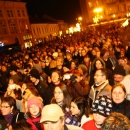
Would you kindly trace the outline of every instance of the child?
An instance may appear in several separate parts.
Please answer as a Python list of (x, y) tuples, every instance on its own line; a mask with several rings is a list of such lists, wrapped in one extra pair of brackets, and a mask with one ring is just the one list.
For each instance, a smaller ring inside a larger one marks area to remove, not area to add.
[(32, 129), (33, 130), (42, 130), (40, 122), (41, 116), (41, 111), (43, 107), (43, 104), (41, 100), (37, 97), (33, 97), (29, 99), (27, 103), (28, 112), (27, 113), (28, 116), (27, 121), (30, 125), (31, 123)]

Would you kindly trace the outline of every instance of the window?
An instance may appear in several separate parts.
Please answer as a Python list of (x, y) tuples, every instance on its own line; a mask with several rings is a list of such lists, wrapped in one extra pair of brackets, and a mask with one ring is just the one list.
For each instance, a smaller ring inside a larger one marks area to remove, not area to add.
[(20, 11), (18, 9), (17, 12), (18, 17), (20, 17)]
[(12, 33), (17, 33), (17, 29), (16, 24), (13, 20), (10, 21), (9, 19), (9, 23), (8, 21), (9, 25), (11, 34)]
[(0, 17), (3, 17), (2, 10), (0, 10)]
[(34, 35), (36, 35), (35, 29), (33, 28)]
[(2, 29), (2, 34), (7, 34), (6, 23), (4, 21), (1, 23)]
[(14, 11), (10, 10), (10, 16), (13, 17), (14, 17), (13, 12)]
[(10, 13), (8, 9), (7, 12), (7, 16), (10, 17)]
[(44, 34), (44, 29), (42, 27), (42, 31)]
[(22, 12), (22, 16), (25, 17), (25, 13), (23, 9)]
[(121, 4), (123, 5), (120, 5), (120, 12), (122, 13), (126, 12), (126, 8), (125, 4)]
[(13, 11), (11, 10), (7, 10), (7, 16), (10, 17), (14, 17)]

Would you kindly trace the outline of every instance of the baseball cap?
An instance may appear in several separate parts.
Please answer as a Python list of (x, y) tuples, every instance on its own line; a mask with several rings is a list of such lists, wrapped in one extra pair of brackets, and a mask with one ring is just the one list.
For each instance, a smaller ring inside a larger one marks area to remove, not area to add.
[(51, 104), (44, 106), (44, 108), (42, 109), (42, 113), (40, 123), (47, 121), (51, 121), (54, 122), (58, 121), (60, 117), (64, 116), (64, 114), (60, 106), (56, 104)]

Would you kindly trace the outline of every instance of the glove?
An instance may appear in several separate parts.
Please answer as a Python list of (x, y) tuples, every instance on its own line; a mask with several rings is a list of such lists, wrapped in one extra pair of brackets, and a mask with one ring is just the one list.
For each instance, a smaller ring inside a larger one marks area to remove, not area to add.
[(72, 75), (70, 78), (71, 82), (75, 82), (77, 77), (78, 76)]

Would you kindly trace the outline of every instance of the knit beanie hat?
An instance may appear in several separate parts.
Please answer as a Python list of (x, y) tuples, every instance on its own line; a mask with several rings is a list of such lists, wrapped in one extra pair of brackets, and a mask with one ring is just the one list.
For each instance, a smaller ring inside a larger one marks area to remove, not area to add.
[(37, 105), (41, 110), (43, 107), (42, 99), (41, 101), (40, 98), (36, 97), (31, 97), (27, 102), (27, 108), (29, 109), (31, 105)]
[(93, 113), (97, 113), (105, 117), (109, 116), (111, 114), (112, 106), (112, 102), (110, 98), (104, 95), (105, 96), (99, 96), (95, 101), (92, 106), (92, 109)]
[(11, 65), (9, 68), (10, 73), (12, 71), (18, 72), (17, 71), (18, 67), (15, 65)]
[(84, 64), (81, 64), (77, 67), (80, 68), (81, 68), (83, 72), (83, 74), (87, 73), (88, 69), (87, 68)]
[(113, 73), (113, 74), (117, 74), (125, 76), (126, 75), (125, 70), (123, 67), (124, 66), (118, 65), (117, 65), (114, 70)]
[(29, 75), (37, 79), (40, 79), (40, 75), (38, 70), (36, 69), (32, 69), (29, 74), (31, 74)]

